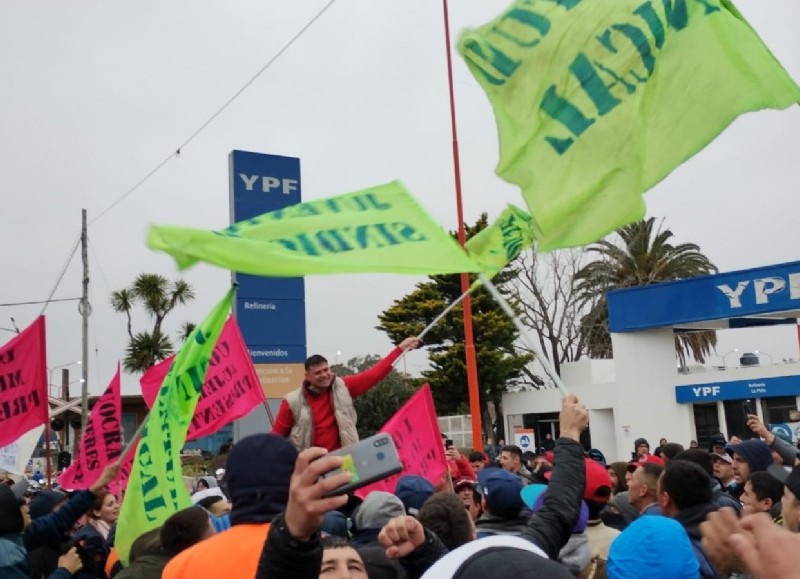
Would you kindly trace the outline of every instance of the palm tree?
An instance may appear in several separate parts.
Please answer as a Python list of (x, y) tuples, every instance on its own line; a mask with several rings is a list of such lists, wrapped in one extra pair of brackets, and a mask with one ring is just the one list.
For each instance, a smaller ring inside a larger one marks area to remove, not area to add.
[[(170, 338), (162, 333), (162, 325), (165, 318), (177, 305), (185, 305), (195, 297), (194, 291), (186, 281), (181, 279), (171, 282), (161, 275), (156, 274), (142, 273), (134, 280), (130, 287), (112, 292), (111, 304), (115, 311), (126, 314), (129, 339), (123, 364), (124, 369), (129, 372), (143, 372), (156, 363), (166, 358), (173, 353), (173, 346)], [(141, 305), (147, 314), (153, 321), (153, 326), (150, 332), (133, 333), (131, 312), (137, 305)]]
[[(599, 255), (598, 259), (587, 264), (575, 276), (576, 288), (583, 302), (596, 304), (582, 319), (581, 323), (590, 356), (597, 358), (608, 358), (612, 356), (611, 341), (608, 329), (607, 291), (687, 278), (717, 272), (717, 268), (700, 250), (699, 246), (693, 243), (673, 245), (671, 241), (674, 235), (669, 229), (654, 229), (656, 219), (652, 217), (621, 228), (616, 232), (621, 243), (616, 244), (606, 239), (599, 241), (585, 251)], [(681, 366), (685, 365), (687, 354), (702, 363), (716, 344), (716, 333), (712, 331), (687, 331), (677, 330), (675, 334), (675, 349)]]

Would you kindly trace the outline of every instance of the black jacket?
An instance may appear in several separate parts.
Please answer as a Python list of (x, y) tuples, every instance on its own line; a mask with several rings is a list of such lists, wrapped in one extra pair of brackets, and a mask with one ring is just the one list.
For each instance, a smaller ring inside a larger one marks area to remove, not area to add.
[[(301, 541), (293, 538), (286, 527), (283, 514), (277, 518), (273, 520), (260, 558), (256, 579), (282, 579), (288, 577), (295, 579), (318, 579), (322, 563), (323, 550), (319, 532), (309, 541)], [(418, 579), (436, 561), (448, 551), (434, 533), (425, 529), (425, 543), (411, 554), (399, 560), (409, 579)]]
[(521, 537), (530, 541), (541, 548), (552, 560), (558, 560), (559, 552), (568, 541), (579, 517), (585, 484), (585, 469), (583, 449), (578, 442), (565, 438), (561, 438), (556, 441), (555, 450), (555, 462), (543, 507), (530, 520)]

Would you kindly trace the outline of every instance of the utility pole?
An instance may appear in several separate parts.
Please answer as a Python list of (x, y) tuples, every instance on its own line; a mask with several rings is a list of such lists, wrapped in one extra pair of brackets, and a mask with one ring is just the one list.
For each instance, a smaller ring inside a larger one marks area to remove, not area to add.
[(81, 433), (85, 432), (88, 413), (88, 318), (91, 312), (88, 297), (89, 274), (88, 267), (87, 209), (82, 209), (82, 226), (81, 239), (82, 253), (83, 275), (82, 285), (83, 289), (82, 298), (80, 304), (80, 312), (82, 316), (82, 353), (81, 376), (81, 394), (82, 398), (81, 405)]

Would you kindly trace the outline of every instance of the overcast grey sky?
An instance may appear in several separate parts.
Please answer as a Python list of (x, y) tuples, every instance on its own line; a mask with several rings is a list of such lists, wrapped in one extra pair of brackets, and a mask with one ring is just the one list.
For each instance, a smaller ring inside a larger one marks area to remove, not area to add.
[[(3, 280), (0, 303), (46, 299), (79, 235), (81, 207), (94, 219), (179, 146), (279, 50), (327, 1), (83, 1), (0, 2), (0, 136), (0, 194), (2, 201)], [(228, 152), (237, 149), (301, 157), (304, 200), (342, 193), (400, 178), (443, 225), (454, 230), (456, 222), (441, 2), (434, 0), (339, 0), (271, 67), (181, 153), (128, 198), (89, 226), (92, 315), (89, 388), (101, 392), (111, 377), (127, 342), (123, 318), (112, 312), (107, 296), (145, 270), (178, 277), (170, 257), (146, 249), (143, 236), (148, 222), (218, 228), (228, 224)], [(680, 241), (695, 241), (723, 271), (798, 260), (799, 107), (784, 112), (768, 111), (747, 115), (647, 195), (648, 214), (662, 217)], [(410, 290), (419, 279), (401, 276), (367, 275), (307, 278), (308, 352), (343, 357), (389, 351), (389, 339), (373, 329), (381, 311)], [(486, 98), (458, 56), (454, 61), (465, 215), (470, 222), (485, 210), (494, 217), (507, 202), (522, 203), (518, 190), (493, 175), (498, 153), (495, 124)], [(796, 0), (738, 0), (737, 5), (793, 77), (800, 80), (800, 3)], [(76, 302), (52, 303), (47, 310), (49, 367), (80, 359), (81, 331)], [(229, 273), (201, 264), (184, 274), (197, 291), (196, 302), (169, 317), (172, 332), (185, 320), (199, 321), (226, 291)], [(454, 39), (461, 28), (478, 26), (500, 13), (508, 2), (493, 0), (453, 0), (449, 5)], [(29, 325), (42, 306), (0, 307), (0, 328)], [(81, 295), (80, 254), (72, 260), (54, 298), (69, 298)], [(724, 339), (719, 350), (767, 348), (748, 333)], [(797, 354), (796, 338), (783, 337), (769, 343), (775, 358)], [(424, 366), (422, 353), (411, 353), (407, 366), (412, 372)], [(136, 378), (124, 376), (124, 392), (136, 392)], [(0, 344), (12, 336), (0, 330)]]

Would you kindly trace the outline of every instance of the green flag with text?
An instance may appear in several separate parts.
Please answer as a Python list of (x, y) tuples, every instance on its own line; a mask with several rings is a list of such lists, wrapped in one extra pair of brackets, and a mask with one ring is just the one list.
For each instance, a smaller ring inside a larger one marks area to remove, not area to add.
[(193, 504), (183, 482), (180, 453), (202, 389), (211, 354), (231, 308), (234, 290), (232, 288), (206, 318), (192, 333), (178, 353), (161, 387), (151, 410), (138, 445), (118, 521), (115, 543), (123, 563), (127, 564), (131, 544), (141, 534), (162, 525), (170, 515)]
[(242, 273), (269, 276), (298, 276), (313, 274), (379, 272), (427, 275), (479, 271), (480, 267), (469, 259), (464, 251), (448, 233), (432, 219), (398, 181), (335, 197), (306, 202), (270, 212), (236, 224), (220, 232), (173, 226), (150, 225), (147, 241), (149, 248), (164, 251), (174, 257), (179, 268), (184, 269), (200, 261)]
[(467, 240), (465, 246), (470, 258), (482, 266), (483, 272), (492, 276), (501, 270), (524, 250), (532, 247), (534, 240), (531, 224), (531, 215), (510, 203), (494, 222)]
[(644, 216), (643, 193), (704, 147), (742, 113), (768, 108), (784, 109), (800, 101), (800, 89), (729, 0), (518, 0), (495, 20), (460, 37), (458, 49), (492, 103), (498, 128), (500, 152), (497, 175), (520, 186), (532, 216), (537, 246), (543, 250), (586, 244)]

